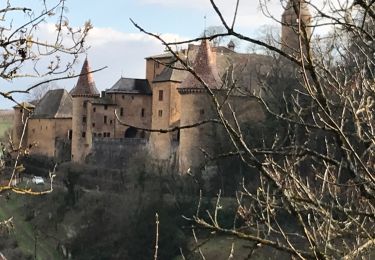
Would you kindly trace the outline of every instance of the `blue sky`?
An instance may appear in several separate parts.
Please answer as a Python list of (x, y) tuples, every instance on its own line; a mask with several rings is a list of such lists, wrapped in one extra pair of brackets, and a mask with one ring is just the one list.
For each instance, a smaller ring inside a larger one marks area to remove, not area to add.
[[(220, 21), (214, 12), (208, 0), (67, 0), (66, 5), (68, 9), (67, 15), (70, 25), (76, 27), (80, 26), (86, 21), (90, 19), (94, 27), (89, 36), (88, 43), (91, 47), (88, 51), (88, 58), (93, 70), (107, 65), (109, 67), (104, 71), (98, 72), (94, 76), (98, 89), (103, 90), (111, 87), (121, 76), (128, 77), (144, 78), (145, 72), (145, 57), (163, 52), (164, 48), (159, 42), (141, 33), (129, 22), (130, 17), (146, 29), (152, 32), (161, 34), (166, 40), (173, 41), (197, 37), (203, 32), (205, 26), (219, 25)], [(253, 37), (259, 36), (261, 29), (265, 24), (279, 25), (263, 15), (258, 0), (247, 0), (241, 2), (236, 25), (237, 30)], [(216, 0), (225, 17), (231, 21), (236, 0)], [(24, 79), (10, 83), (1, 83), (9, 88), (26, 88), (41, 79)], [(269, 4), (270, 12), (277, 18), (281, 16), (282, 8), (279, 0), (271, 0)], [(26, 4), (37, 11), (42, 0), (13, 0), (12, 2), (21, 6)], [(53, 23), (56, 17), (41, 27), (39, 33), (48, 37), (53, 32)], [(57, 82), (59, 86), (70, 90), (74, 85), (76, 80)], [(0, 98), (0, 108), (10, 108), (13, 104)], [(75, 70), (77, 74), (85, 57), (83, 54)], [(19, 101), (29, 98), (24, 96), (16, 96)], [(13, 18), (17, 22), (18, 16)]]

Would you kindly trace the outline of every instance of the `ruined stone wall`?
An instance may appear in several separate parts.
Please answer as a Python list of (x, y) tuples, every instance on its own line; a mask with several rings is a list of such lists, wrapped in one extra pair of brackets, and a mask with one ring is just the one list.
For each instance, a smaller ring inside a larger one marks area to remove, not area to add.
[[(24, 123), (26, 122), (26, 118), (28, 118), (31, 112), (22, 108), (18, 107), (15, 107), (14, 110), (13, 124), (12, 133), (12, 137), (13, 143), (16, 147), (19, 145), (24, 127)], [(27, 131), (27, 127), (26, 130), (24, 137), (22, 146), (25, 146), (27, 143), (27, 136), (28, 138)]]

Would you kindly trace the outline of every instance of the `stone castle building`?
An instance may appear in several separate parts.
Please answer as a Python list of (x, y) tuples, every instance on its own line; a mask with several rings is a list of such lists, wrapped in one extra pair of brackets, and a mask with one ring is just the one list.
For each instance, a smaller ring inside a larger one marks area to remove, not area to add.
[[(81, 75), (70, 93), (63, 89), (51, 90), (34, 106), (30, 104), (15, 107), (15, 118), (13, 136), (13, 141), (17, 144), (21, 138), (25, 118), (29, 116), (24, 133), (24, 145), (32, 147), (32, 153), (71, 160), (77, 162), (84, 162), (92, 153), (98, 143), (110, 139), (112, 145), (126, 141), (134, 142), (138, 139), (154, 159), (167, 162), (173, 160), (177, 162), (180, 172), (186, 172), (190, 167), (199, 168), (205, 165), (207, 157), (219, 153), (221, 140), (225, 136), (223, 126), (213, 123), (206, 123), (191, 128), (187, 126), (218, 118), (217, 105), (212, 101), (215, 97), (225, 117), (234, 125), (233, 112), (236, 116), (239, 124), (254, 123), (264, 121), (265, 114), (262, 108), (255, 99), (249, 97), (249, 93), (262, 94), (260, 78), (269, 72), (274, 58), (266, 55), (242, 53), (235, 52), (235, 46), (232, 41), (226, 46), (213, 47), (206, 39), (198, 45), (190, 44), (187, 49), (176, 52), (178, 57), (193, 68), (196, 75), (181, 69), (183, 65), (169, 52), (146, 58), (146, 79), (121, 78), (111, 87), (101, 93), (97, 90), (87, 58), (82, 67)], [(296, 32), (300, 16), (306, 25), (311, 24), (311, 16), (305, 4), (296, 5), (298, 0), (290, 0), (282, 16), (283, 25), (281, 32), (281, 50), (296, 57), (300, 56), (299, 47), (299, 36)], [(196, 76), (206, 83), (211, 91), (207, 90)], [(307, 29), (307, 37), (311, 36), (311, 30)], [(173, 128), (177, 131), (165, 131)], [(296, 10), (302, 14), (297, 15)], [(160, 131), (147, 131), (151, 129)]]

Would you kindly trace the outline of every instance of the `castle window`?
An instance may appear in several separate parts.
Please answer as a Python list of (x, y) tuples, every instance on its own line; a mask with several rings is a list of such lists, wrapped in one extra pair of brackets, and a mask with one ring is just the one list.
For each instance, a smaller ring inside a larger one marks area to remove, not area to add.
[(104, 116), (104, 124), (107, 124), (107, 116)]
[(93, 112), (96, 112), (96, 107), (94, 107), (93, 110)]
[(205, 112), (204, 109), (201, 109), (200, 112), (201, 115), (204, 115)]
[(23, 109), (20, 109), (20, 113), (22, 114), (23, 113)]
[(159, 101), (162, 101), (163, 99), (163, 90), (159, 90), (158, 94), (159, 93), (158, 99), (159, 97)]
[(103, 137), (107, 137), (107, 133), (105, 131), (103, 134)]
[(112, 122), (114, 121), (110, 120), (110, 124), (114, 123)]
[(104, 108), (106, 111), (108, 109), (108, 105), (105, 105)]
[(110, 133), (108, 131), (107, 136), (108, 137), (110, 137)]
[(123, 113), (124, 111), (122, 107), (120, 109), (120, 116), (123, 116)]
[(146, 109), (142, 108), (141, 113), (141, 117), (144, 117), (145, 115), (145, 110)]
[(158, 111), (158, 116), (161, 117), (162, 117), (163, 111), (161, 110)]
[(95, 123), (92, 123), (92, 127), (95, 127)]
[(82, 132), (82, 138), (85, 138), (86, 136), (86, 132)]
[(86, 116), (83, 116), (82, 118), (82, 122), (85, 123), (86, 123), (87, 120)]
[(68, 139), (71, 140), (72, 138), (72, 130), (69, 130), (68, 133)]
[(35, 133), (35, 129), (32, 129), (32, 132)]
[(122, 99), (126, 98), (124, 97), (126, 96), (122, 95)]
[(102, 134), (100, 133), (99, 132), (98, 137), (102, 137)]
[(83, 103), (83, 107), (86, 108), (87, 106), (87, 102), (85, 100)]
[(93, 136), (96, 137), (98, 135), (95, 133), (93, 133)]

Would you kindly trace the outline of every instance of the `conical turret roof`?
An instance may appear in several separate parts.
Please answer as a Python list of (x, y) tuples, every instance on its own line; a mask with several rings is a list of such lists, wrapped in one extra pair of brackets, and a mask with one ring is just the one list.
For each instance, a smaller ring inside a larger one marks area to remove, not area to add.
[[(212, 51), (210, 44), (207, 39), (203, 39), (201, 43), (193, 64), (193, 68), (196, 74), (207, 84), (209, 88), (214, 89), (221, 87), (221, 81), (219, 75), (217, 71), (215, 55)], [(189, 73), (185, 80), (182, 83), (180, 87), (181, 89), (186, 88), (190, 89), (193, 88), (203, 88), (202, 84), (196, 78), (193, 74)]]
[(92, 72), (88, 62), (88, 59), (86, 58), (81, 70), (81, 72), (76, 85), (71, 91), (70, 94), (74, 97), (79, 97), (77, 96), (86, 97), (98, 97), (101, 95), (100, 94), (95, 85), (95, 84)]

